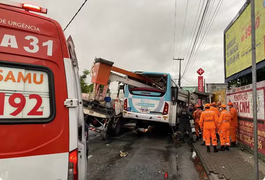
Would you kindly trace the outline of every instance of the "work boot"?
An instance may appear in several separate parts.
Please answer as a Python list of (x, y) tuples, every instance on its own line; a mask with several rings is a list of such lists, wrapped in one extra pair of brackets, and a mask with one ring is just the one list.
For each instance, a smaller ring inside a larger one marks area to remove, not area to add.
[(205, 141), (202, 141), (204, 142), (200, 145), (203, 146), (205, 145)]
[(225, 151), (225, 147), (223, 146), (221, 146), (220, 149), (217, 150), (224, 151)]
[(207, 146), (207, 152), (210, 153), (210, 146)]
[(212, 152), (217, 153), (218, 152), (217, 148), (218, 147), (214, 146), (214, 151)]
[(227, 147), (226, 145), (225, 150), (229, 151), (230, 150), (228, 145)]

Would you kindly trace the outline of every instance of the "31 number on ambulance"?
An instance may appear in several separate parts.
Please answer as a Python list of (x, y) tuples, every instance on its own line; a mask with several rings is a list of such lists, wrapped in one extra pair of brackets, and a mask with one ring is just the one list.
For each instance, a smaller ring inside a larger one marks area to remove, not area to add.
[[(29, 35), (24, 38), (24, 39), (28, 41), (28, 45), (24, 46), (23, 47), (24, 50), (29, 53), (38, 53), (40, 50), (40, 48), (48, 46), (47, 47), (46, 55), (48, 56), (52, 56), (53, 54), (53, 40), (48, 40), (42, 43), (41, 43), (40, 43), (38, 38), (34, 36)], [(0, 47), (8, 47), (14, 49), (20, 49), (19, 43), (17, 41), (17, 37), (14, 35), (8, 34), (4, 34), (2, 40), (0, 38)], [(41, 46), (39, 45), (41, 44)]]

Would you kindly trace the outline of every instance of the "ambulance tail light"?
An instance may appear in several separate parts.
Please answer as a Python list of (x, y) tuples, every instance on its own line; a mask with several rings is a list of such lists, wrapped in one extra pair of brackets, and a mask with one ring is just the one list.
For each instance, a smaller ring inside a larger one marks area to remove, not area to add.
[(47, 14), (47, 9), (45, 8), (43, 8), (39, 6), (27, 3), (20, 3), (7, 0), (0, 0), (0, 4), (3, 4), (8, 6), (17, 8), (26, 10), (27, 11), (31, 11)]
[(43, 8), (42, 8), (39, 6), (31, 4), (23, 3), (22, 6), (23, 9), (30, 11), (38, 12), (42, 13), (47, 14), (47, 9)]
[(78, 159), (78, 154), (77, 149), (69, 153), (69, 160), (68, 175), (68, 180), (78, 180), (78, 171), (77, 167)]
[(162, 115), (164, 115), (168, 114), (169, 105), (166, 101), (165, 103)]
[(41, 7), (35, 5), (29, 4), (22, 4), (22, 7), (25, 9), (34, 11), (38, 11), (38, 13), (41, 9)]
[(125, 99), (124, 102), (124, 110), (127, 111), (127, 99)]

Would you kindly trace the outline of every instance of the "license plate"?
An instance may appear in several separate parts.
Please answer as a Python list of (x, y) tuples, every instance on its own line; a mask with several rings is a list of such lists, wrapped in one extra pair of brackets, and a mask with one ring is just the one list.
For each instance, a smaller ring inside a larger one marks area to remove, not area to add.
[(144, 113), (149, 113), (151, 111), (147, 108), (149, 107), (141, 107), (141, 112)]

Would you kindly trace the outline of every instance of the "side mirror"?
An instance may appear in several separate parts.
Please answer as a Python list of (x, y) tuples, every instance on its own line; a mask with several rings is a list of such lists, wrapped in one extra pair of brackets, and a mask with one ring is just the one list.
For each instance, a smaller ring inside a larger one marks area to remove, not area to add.
[(171, 87), (171, 100), (173, 103), (174, 106), (177, 102), (178, 96), (178, 87)]

